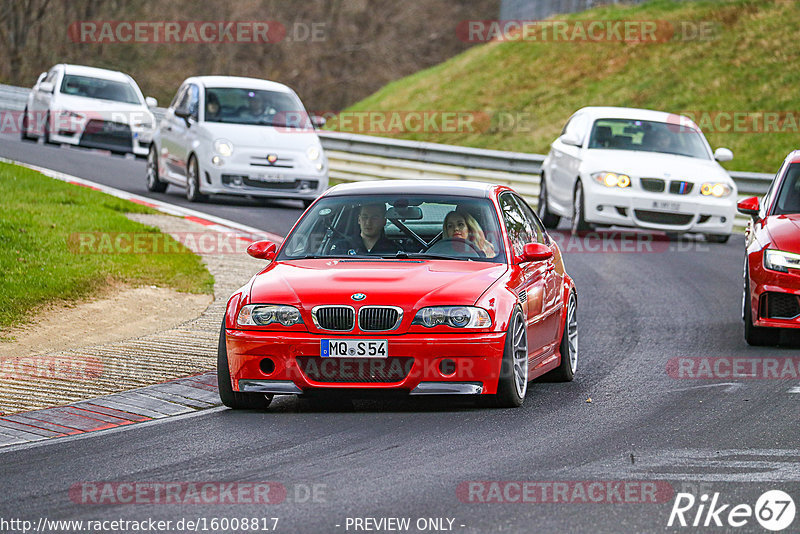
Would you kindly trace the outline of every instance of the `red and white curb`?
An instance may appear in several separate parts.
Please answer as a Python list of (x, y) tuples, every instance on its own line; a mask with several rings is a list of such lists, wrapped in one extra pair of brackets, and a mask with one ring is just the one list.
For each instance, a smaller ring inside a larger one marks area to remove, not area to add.
[(71, 175), (43, 167), (16, 161), (0, 157), (0, 161), (28, 168), (39, 172), (49, 177), (75, 185), (92, 189), (151, 208), (170, 215), (181, 217), (187, 220), (204, 225), (209, 230), (229, 234), (233, 233), (240, 239), (247, 242), (262, 240), (268, 240), (280, 244), (283, 240), (282, 236), (198, 211), (138, 195)]

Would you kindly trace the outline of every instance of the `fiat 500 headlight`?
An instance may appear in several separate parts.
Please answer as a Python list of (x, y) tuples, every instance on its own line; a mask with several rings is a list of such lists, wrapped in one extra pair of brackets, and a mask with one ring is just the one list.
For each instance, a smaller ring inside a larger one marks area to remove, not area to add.
[(215, 151), (222, 156), (227, 157), (231, 156), (233, 152), (233, 144), (229, 141), (225, 139), (218, 139), (214, 141), (213, 147)]
[(318, 160), (320, 158), (321, 152), (318, 146), (310, 146), (307, 150), (307, 156), (309, 160), (314, 161)]
[(800, 269), (800, 254), (792, 253), (776, 250), (769, 249), (765, 251), (764, 258), (764, 267), (767, 269), (787, 273), (789, 269)]
[(621, 173), (607, 172), (604, 171), (592, 174), (592, 178), (597, 182), (607, 187), (616, 187), (625, 188), (631, 186), (631, 180), (629, 176)]
[(290, 326), (303, 323), (302, 318), (298, 309), (292, 306), (284, 305), (275, 305), (251, 304), (243, 307), (240, 311), (237, 318), (237, 324), (240, 326), (246, 326), (250, 325), (259, 326), (264, 326), (275, 323), (278, 323), (284, 326)]
[(445, 325), (457, 328), (483, 328), (491, 326), (491, 320), (487, 311), (481, 308), (470, 306), (438, 306), (423, 308), (417, 312), (412, 324), (419, 325), (430, 328), (440, 325)]

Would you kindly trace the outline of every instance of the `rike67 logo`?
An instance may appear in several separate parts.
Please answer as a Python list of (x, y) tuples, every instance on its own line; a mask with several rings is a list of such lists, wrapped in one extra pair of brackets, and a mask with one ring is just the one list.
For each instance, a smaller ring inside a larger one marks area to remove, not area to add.
[(794, 522), (796, 509), (795, 504), (791, 496), (780, 490), (771, 490), (762, 494), (757, 500), (754, 507), (744, 503), (735, 505), (722, 502), (718, 492), (710, 496), (704, 493), (698, 500), (692, 493), (677, 493), (667, 525), (669, 527), (713, 527), (738, 528), (752, 523), (753, 517), (765, 529), (776, 532), (784, 530)]

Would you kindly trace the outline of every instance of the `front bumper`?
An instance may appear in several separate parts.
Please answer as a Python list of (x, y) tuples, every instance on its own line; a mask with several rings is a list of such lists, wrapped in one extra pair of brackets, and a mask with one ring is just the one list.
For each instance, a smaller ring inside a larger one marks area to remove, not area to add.
[(758, 327), (789, 328), (800, 328), (800, 272), (791, 269), (789, 273), (785, 273), (765, 269), (762, 262), (764, 257), (759, 253), (750, 257), (750, 294), (754, 325)]
[[(371, 338), (388, 340), (388, 359), (320, 357), (321, 340), (338, 337), (299, 332), (286, 333), (259, 331), (226, 330), (227, 353), (232, 384), (234, 391), (252, 391), (297, 394), (320, 390), (349, 390), (392, 391), (413, 394), (496, 394), (505, 341), (505, 333), (450, 334), (435, 336), (420, 334), (357, 336), (364, 339)], [(452, 368), (442, 364), (442, 360), (450, 360), (455, 363)]]
[(91, 121), (87, 123), (81, 123), (63, 124), (57, 127), (56, 131), (51, 132), (50, 138), (54, 143), (86, 147), (121, 153), (131, 153), (141, 156), (147, 156), (154, 131), (136, 127), (132, 128), (125, 124), (106, 121)]
[(736, 212), (735, 193), (723, 198), (703, 197), (695, 193), (684, 195), (665, 193), (654, 193), (632, 188), (610, 188), (597, 184), (590, 180), (591, 184), (586, 186), (584, 191), (586, 220), (591, 223), (634, 227), (672, 232), (697, 232), (711, 234), (731, 234)]

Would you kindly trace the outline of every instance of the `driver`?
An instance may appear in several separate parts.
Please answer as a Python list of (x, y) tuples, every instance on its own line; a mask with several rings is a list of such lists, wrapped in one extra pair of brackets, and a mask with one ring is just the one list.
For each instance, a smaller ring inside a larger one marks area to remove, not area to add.
[(206, 106), (206, 112), (205, 116), (206, 120), (211, 121), (218, 121), (220, 118), (220, 104), (217, 95), (213, 93), (208, 93), (207, 97)]
[(360, 232), (359, 238), (348, 241), (344, 240), (333, 243), (331, 253), (340, 253), (344, 251), (349, 255), (366, 254), (393, 254), (399, 251), (397, 245), (386, 237), (384, 228), (386, 224), (386, 208), (384, 203), (364, 204), (359, 210), (358, 221)]
[(266, 107), (265, 101), (260, 93), (250, 92), (248, 95), (247, 109), (243, 112), (244, 117), (255, 120), (261, 119), (263, 117)]
[(459, 239), (467, 241), (471, 243), (487, 257), (494, 257), (496, 253), (493, 246), (485, 237), (484, 233), (476, 219), (468, 213), (455, 210), (448, 213), (443, 222), (443, 235), (445, 239)]

